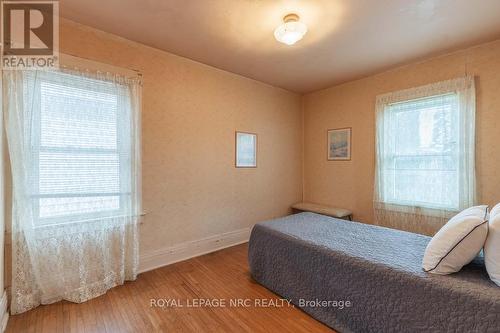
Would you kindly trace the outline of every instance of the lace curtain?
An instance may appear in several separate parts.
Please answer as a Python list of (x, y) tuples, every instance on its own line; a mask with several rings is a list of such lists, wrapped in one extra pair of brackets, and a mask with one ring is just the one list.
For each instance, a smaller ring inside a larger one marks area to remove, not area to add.
[(376, 224), (433, 235), (454, 213), (476, 204), (475, 159), (475, 89), (473, 77), (465, 77), (378, 96), (376, 102), (376, 164), (374, 198), (375, 220)]
[(140, 81), (107, 74), (62, 69), (58, 71), (4, 71), (4, 111), (13, 182), (12, 233), (12, 285), (11, 314), (21, 313), (39, 305), (64, 300), (82, 302), (103, 294), (110, 288), (136, 278), (138, 263), (138, 243), (137, 224), (141, 209), (140, 172), (140, 120), (141, 88)]

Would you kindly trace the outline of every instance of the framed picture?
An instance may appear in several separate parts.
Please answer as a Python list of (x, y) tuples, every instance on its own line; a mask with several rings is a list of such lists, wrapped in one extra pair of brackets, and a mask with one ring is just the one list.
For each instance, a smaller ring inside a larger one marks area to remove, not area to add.
[(328, 140), (327, 142), (328, 156), (328, 160), (351, 160), (351, 144), (352, 128), (342, 128), (340, 129), (331, 129), (327, 131), (327, 136)]
[(236, 149), (235, 166), (238, 168), (257, 168), (257, 134), (244, 132), (236, 132), (235, 140), (236, 142)]

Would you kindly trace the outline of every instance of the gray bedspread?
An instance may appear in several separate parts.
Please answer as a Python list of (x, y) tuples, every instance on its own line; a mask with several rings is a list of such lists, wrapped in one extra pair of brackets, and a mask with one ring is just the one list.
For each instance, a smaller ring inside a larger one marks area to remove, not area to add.
[(302, 213), (257, 224), (253, 229), (250, 237), (248, 258), (251, 274), (256, 281), (300, 307), (313, 317), (340, 332), (500, 332), (500, 288), (488, 279), (481, 256), (458, 273), (445, 276), (433, 275), (422, 271), (421, 264), (425, 248), (430, 239), (426, 236), (375, 226), (341, 220), (311, 213)]

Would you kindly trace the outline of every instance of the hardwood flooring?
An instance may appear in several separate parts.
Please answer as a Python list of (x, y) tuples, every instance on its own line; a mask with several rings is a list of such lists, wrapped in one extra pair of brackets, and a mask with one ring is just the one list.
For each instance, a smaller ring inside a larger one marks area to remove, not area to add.
[[(280, 298), (251, 279), (247, 264), (247, 244), (243, 244), (148, 272), (139, 275), (137, 280), (115, 288), (100, 297), (81, 304), (76, 304), (64, 301), (49, 305), (44, 305), (20, 315), (10, 316), (6, 332), (100, 332), (296, 332), (334, 332), (327, 327), (296, 308), (287, 306), (279, 307)], [(216, 307), (215, 301), (211, 301), (213, 307), (193, 307), (195, 300), (222, 299), (219, 304), (225, 303), (225, 307)], [(239, 298), (247, 301), (247, 306), (231, 306), (230, 300)], [(262, 299), (267, 302), (275, 301), (275, 307), (261, 307), (254, 304)], [(168, 306), (159, 299), (174, 300), (185, 307), (174, 307), (171, 300)], [(152, 299), (165, 307), (151, 307)]]

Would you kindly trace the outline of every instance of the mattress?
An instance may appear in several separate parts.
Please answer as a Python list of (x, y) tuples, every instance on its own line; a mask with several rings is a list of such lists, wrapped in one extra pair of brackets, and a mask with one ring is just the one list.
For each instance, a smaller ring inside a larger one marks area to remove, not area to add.
[(489, 279), (481, 255), (456, 274), (443, 276), (426, 273), (421, 268), (422, 257), (430, 237), (392, 229), (342, 220), (312, 213), (301, 213), (256, 224), (250, 236), (248, 257), (251, 274), (256, 281), (294, 304), (313, 317), (340, 332), (500, 332), (500, 289)]

